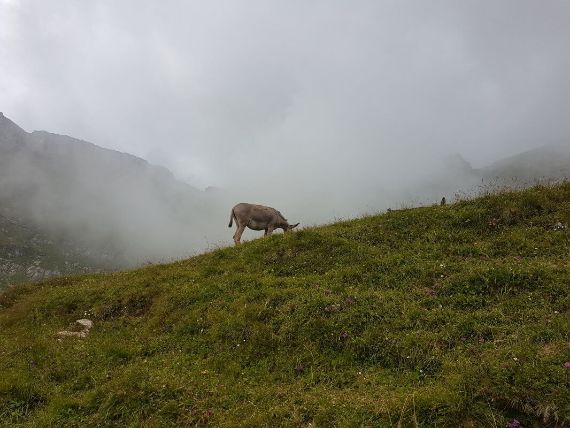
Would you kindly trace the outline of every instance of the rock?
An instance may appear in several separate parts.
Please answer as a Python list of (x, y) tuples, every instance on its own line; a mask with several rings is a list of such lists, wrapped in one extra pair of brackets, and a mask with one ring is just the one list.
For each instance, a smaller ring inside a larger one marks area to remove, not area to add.
[(81, 320), (77, 320), (76, 323), (83, 325), (87, 330), (91, 329), (93, 327), (93, 323), (91, 320), (87, 319), (79, 319)]
[(80, 319), (75, 321), (69, 328), (68, 330), (59, 331), (57, 334), (60, 336), (66, 336), (84, 338), (87, 336), (90, 330), (93, 326), (93, 322), (88, 319)]
[(88, 332), (88, 330), (78, 332), (76, 331), (71, 331), (63, 330), (65, 331), (60, 331), (59, 330), (58, 335), (63, 336), (73, 336), (83, 338), (87, 336)]

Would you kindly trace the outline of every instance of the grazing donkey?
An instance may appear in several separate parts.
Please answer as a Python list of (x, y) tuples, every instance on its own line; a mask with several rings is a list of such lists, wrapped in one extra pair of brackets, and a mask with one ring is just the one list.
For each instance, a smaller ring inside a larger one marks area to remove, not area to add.
[(286, 233), (299, 225), (299, 223), (290, 226), (288, 222), (280, 212), (273, 208), (265, 206), (246, 203), (239, 203), (232, 208), (230, 219), (228, 227), (232, 227), (233, 221), (235, 219), (237, 227), (236, 233), (234, 234), (233, 238), (236, 245), (240, 244), (240, 240), (246, 226), (253, 230), (265, 230), (264, 236), (271, 235), (275, 229), (280, 228)]

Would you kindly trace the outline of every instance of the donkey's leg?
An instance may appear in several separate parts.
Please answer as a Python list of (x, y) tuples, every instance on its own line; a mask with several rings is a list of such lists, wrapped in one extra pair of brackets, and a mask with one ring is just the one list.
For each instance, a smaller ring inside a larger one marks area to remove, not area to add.
[(271, 236), (274, 230), (274, 228), (272, 227), (268, 227), (266, 230), (266, 236)]
[(241, 237), (243, 233), (246, 226), (244, 225), (239, 225), (234, 236), (234, 239), (235, 245), (239, 245), (240, 243)]
[(236, 219), (236, 231), (233, 236), (233, 240), (235, 241), (239, 230), (239, 224)]

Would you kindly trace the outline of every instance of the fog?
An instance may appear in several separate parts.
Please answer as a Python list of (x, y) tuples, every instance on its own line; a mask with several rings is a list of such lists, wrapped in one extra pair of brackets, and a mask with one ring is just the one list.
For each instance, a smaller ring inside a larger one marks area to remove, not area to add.
[[(28, 131), (42, 129), (83, 139), (107, 148), (134, 154), (169, 169), (180, 179), (201, 190), (213, 185), (205, 222), (202, 212), (185, 213), (202, 238), (188, 235), (189, 249), (205, 248), (205, 241), (231, 243), (225, 222), (232, 204), (245, 200), (276, 206), (291, 220), (313, 224), (415, 202), (424, 204), (465, 183), (456, 181), (448, 188), (428, 185), (448, 178), (449, 157), (458, 154), (476, 167), (546, 144), (568, 145), (570, 132), (570, 5), (568, 1), (509, 0), (493, 2), (445, 0), (431, 1), (213, 1), (209, 2), (149, 1), (0, 0), (0, 110)], [(169, 222), (169, 217), (148, 215), (148, 226)], [(174, 222), (170, 233), (176, 241), (178, 222)], [(120, 204), (108, 209), (120, 211)]]

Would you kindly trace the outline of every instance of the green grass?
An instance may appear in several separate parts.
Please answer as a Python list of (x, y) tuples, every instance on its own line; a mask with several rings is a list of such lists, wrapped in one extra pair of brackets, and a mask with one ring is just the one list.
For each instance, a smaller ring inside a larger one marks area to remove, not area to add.
[[(482, 197), (446, 206), (403, 210), (257, 240), (238, 247), (222, 249), (180, 262), (125, 272), (65, 278), (9, 289), (0, 298), (0, 423), (9, 426), (296, 426), (503, 426), (516, 417), (525, 427), (570, 425), (570, 370), (563, 366), (570, 358), (570, 229), (554, 226), (570, 224), (570, 183)], [(95, 324), (88, 338), (58, 338), (56, 333), (78, 318), (91, 318)]]

